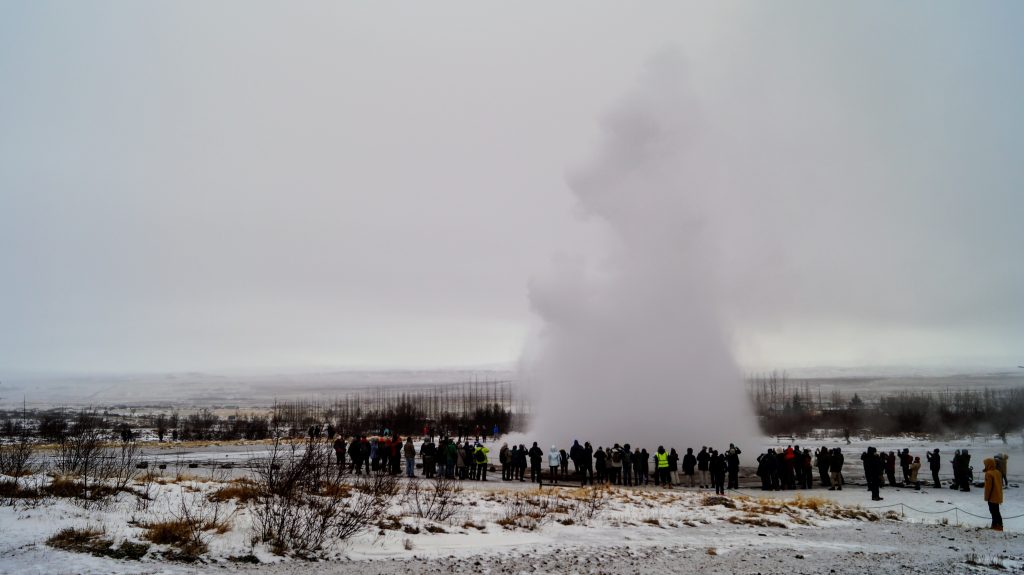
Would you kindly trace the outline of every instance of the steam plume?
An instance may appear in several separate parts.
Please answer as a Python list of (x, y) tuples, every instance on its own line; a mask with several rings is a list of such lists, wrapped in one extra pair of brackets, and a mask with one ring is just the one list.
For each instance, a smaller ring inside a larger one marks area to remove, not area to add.
[(530, 377), (535, 384), (535, 431), (539, 438), (565, 443), (575, 438), (607, 443), (627, 441), (650, 447), (724, 445), (754, 436), (754, 422), (743, 388), (742, 377), (731, 355), (716, 296), (716, 244), (708, 230), (715, 218), (708, 197), (719, 189), (701, 140), (700, 112), (687, 86), (685, 68), (678, 57), (668, 53), (651, 62), (637, 90), (616, 107), (603, 123), (604, 141), (593, 159), (570, 177), (570, 186), (585, 214), (604, 223), (614, 241), (605, 259), (597, 265), (565, 257), (552, 273), (530, 284), (531, 306), (544, 323)]

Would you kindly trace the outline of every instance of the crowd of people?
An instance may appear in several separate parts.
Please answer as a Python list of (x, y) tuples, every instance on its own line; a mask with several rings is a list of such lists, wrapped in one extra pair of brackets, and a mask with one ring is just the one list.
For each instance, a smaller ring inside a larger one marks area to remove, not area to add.
[[(684, 486), (714, 489), (718, 495), (739, 487), (740, 448), (732, 444), (722, 451), (704, 446), (696, 453), (689, 447), (681, 457), (676, 449), (659, 446), (652, 451), (626, 443), (594, 448), (591, 443), (575, 440), (568, 450), (552, 445), (546, 453), (535, 441), (529, 448), (524, 444), (502, 445), (498, 452), (502, 481), (528, 481), (542, 485), (546, 471), (548, 481), (599, 485), (675, 487)], [(403, 459), (405, 475), (414, 478), (417, 456), (422, 461), (422, 475), (427, 478), (443, 477), (460, 480), (487, 481), (491, 453), (483, 438), (441, 437), (437, 443), (428, 432), (417, 450), (411, 437), (404, 439), (388, 434), (378, 437), (359, 436), (348, 442), (339, 435), (333, 442), (338, 465), (354, 475), (382, 470), (399, 475)], [(772, 448), (757, 456), (756, 472), (763, 490), (770, 491), (814, 488), (816, 467), (820, 486), (832, 490), (841, 490), (846, 482), (843, 473), (846, 458), (840, 448), (821, 447), (813, 450), (792, 445), (785, 448)], [(882, 501), (880, 491), (884, 486), (922, 488), (919, 472), (923, 465), (920, 456), (912, 455), (909, 449), (885, 452), (869, 446), (860, 456), (868, 489), (874, 501)], [(1000, 454), (985, 460), (985, 497), (993, 513), (993, 528), (1001, 528), (998, 506), (1002, 501), (1002, 489), (1007, 483), (1007, 454)], [(969, 450), (963, 449), (955, 451), (952, 461), (953, 478), (949, 487), (969, 492), (974, 479)], [(940, 488), (941, 455), (938, 449), (925, 453), (933, 487)]]

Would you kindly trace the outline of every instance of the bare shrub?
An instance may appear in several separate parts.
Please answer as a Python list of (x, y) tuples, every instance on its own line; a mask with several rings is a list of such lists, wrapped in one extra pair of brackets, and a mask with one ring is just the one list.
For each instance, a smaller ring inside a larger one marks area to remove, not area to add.
[[(377, 523), (386, 513), (398, 491), (397, 478), (383, 472), (360, 477), (351, 490), (334, 489), (328, 490), (304, 478), (292, 477), (290, 473), (278, 474), (274, 472), (291, 470), (296, 463), (289, 460), (287, 456), (275, 459), (278, 469), (270, 470), (258, 475), (257, 488), (259, 492), (251, 511), (256, 541), (267, 543), (275, 553), (307, 556), (319, 552), (327, 540), (345, 540)], [(299, 459), (303, 455), (292, 452)]]
[(39, 461), (35, 446), (28, 434), (24, 429), (15, 442), (8, 444), (0, 444), (0, 474), (14, 478), (15, 484), (21, 476), (33, 474)]
[(101, 458), (103, 450), (102, 441), (102, 432), (98, 418), (88, 413), (82, 412), (68, 433), (61, 437), (56, 462), (57, 468), (64, 476), (77, 476), (82, 478), (82, 498), (89, 498), (89, 478), (94, 478), (101, 469)]
[(146, 530), (145, 538), (154, 543), (171, 545), (177, 548), (178, 552), (170, 557), (188, 561), (196, 559), (207, 551), (211, 532), (224, 533), (230, 529), (229, 520), (218, 503), (209, 501), (202, 493), (189, 493), (182, 489), (178, 505), (170, 513), (170, 518), (142, 525)]
[(440, 476), (432, 480), (424, 487), (422, 480), (415, 478), (406, 482), (403, 497), (405, 503), (414, 515), (421, 518), (439, 522), (448, 521), (458, 513), (460, 504), (458, 498), (462, 491), (461, 485), (453, 479)]
[(256, 460), (254, 471), (257, 483), (268, 493), (288, 498), (299, 492), (316, 493), (326, 484), (330, 482), (333, 469), (332, 460), (332, 451), (329, 444), (311, 439), (304, 442), (287, 442), (275, 437), (270, 446), (269, 456)]
[(137, 443), (133, 440), (124, 440), (114, 447), (103, 449), (101, 456), (102, 465), (97, 475), (109, 480), (113, 488), (118, 491), (128, 490), (129, 486), (141, 472), (138, 465), (141, 461), (141, 451)]
[(501, 517), (495, 522), (507, 529), (513, 529), (518, 528), (526, 530), (532, 530), (536, 529), (552, 518), (548, 512), (551, 503), (545, 498), (539, 495), (532, 495), (520, 493), (516, 493), (506, 499)]
[(572, 493), (568, 501), (568, 507), (570, 519), (575, 523), (586, 524), (594, 518), (606, 505), (608, 500), (609, 490), (607, 487), (592, 485), (585, 488), (581, 488)]

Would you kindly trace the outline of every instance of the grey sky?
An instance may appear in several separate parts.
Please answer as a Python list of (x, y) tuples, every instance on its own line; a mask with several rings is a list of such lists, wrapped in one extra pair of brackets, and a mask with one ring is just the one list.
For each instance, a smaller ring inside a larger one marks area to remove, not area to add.
[(741, 365), (750, 368), (831, 363), (1013, 362), (1024, 352), (1024, 224), (1024, 77), (1020, 3), (782, 4), (466, 3), (63, 3), (2, 1), (0, 16), (0, 370), (119, 371), (362, 365), (421, 366), (515, 361), (534, 326), (526, 288), (559, 254), (599, 261), (612, 248), (601, 223), (580, 213), (566, 179), (596, 151), (607, 116), (637, 83), (650, 59), (670, 48), (684, 61), (699, 130), (700, 194), (677, 215), (713, 227), (719, 305)]

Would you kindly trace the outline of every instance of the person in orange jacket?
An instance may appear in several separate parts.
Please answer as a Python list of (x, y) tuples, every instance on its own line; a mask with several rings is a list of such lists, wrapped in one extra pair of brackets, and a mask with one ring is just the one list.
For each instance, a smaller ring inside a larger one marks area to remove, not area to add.
[(1003, 488), (1002, 477), (993, 458), (988, 458), (984, 460), (984, 473), (985, 477), (984, 490), (984, 499), (988, 504), (992, 520), (992, 530), (1003, 531), (1002, 519), (999, 507), (1003, 500)]

